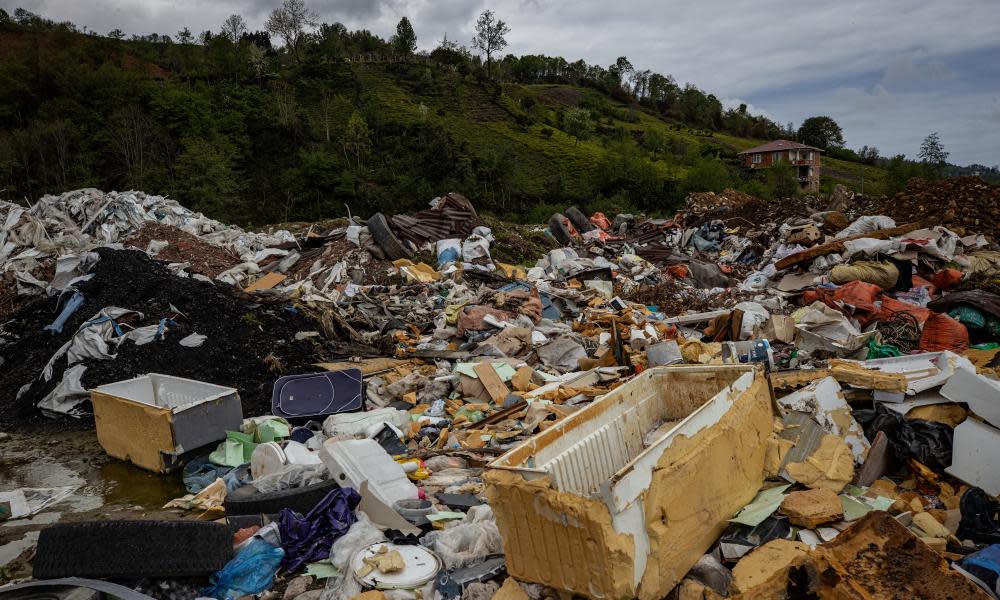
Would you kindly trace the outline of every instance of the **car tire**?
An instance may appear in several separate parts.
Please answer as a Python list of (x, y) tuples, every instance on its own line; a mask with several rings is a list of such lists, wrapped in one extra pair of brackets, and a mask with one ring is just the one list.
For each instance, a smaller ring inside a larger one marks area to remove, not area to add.
[(586, 233), (595, 229), (594, 225), (589, 220), (582, 211), (575, 207), (570, 207), (565, 210), (565, 215), (573, 225), (576, 230), (581, 234)]
[(217, 523), (178, 520), (180, 521), (103, 521), (57, 524), (40, 531), (33, 566), (33, 576), (36, 580), (66, 577), (81, 577), (99, 579), (140, 579), (145, 577), (166, 578), (206, 576), (224, 567), (233, 556), (232, 537), (228, 527)]
[(367, 220), (368, 228), (376, 242), (385, 253), (388, 259), (393, 260), (411, 257), (411, 253), (401, 241), (392, 231), (384, 214), (377, 213)]
[(227, 494), (224, 504), (227, 516), (245, 515), (276, 514), (285, 508), (289, 508), (301, 514), (306, 514), (328, 494), (340, 486), (334, 481), (328, 480), (307, 486), (267, 493), (257, 492), (252, 485), (247, 485)]
[(558, 243), (564, 246), (568, 246), (572, 245), (573, 239), (571, 234), (565, 223), (566, 217), (560, 213), (556, 213), (549, 219), (549, 228), (551, 233)]

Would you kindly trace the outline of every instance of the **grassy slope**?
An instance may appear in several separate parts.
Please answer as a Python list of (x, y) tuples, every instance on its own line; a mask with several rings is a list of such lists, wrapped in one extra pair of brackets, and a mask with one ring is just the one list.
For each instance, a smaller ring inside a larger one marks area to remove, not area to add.
[[(514, 116), (522, 112), (519, 100), (530, 97), (536, 102), (535, 116), (554, 116), (554, 111), (576, 103), (588, 96), (601, 96), (596, 90), (563, 85), (507, 85), (499, 100), (492, 100), (481, 88), (452, 76), (438, 74), (433, 86), (408, 85), (379, 65), (356, 65), (355, 69), (365, 88), (378, 103), (386, 119), (406, 123), (425, 117), (440, 124), (459, 141), (465, 143), (479, 156), (502, 155), (515, 156), (513, 186), (525, 194), (544, 200), (547, 183), (558, 173), (567, 194), (582, 195), (590, 188), (586, 185), (604, 153), (600, 137), (577, 142), (574, 138), (555, 128), (550, 138), (542, 136), (543, 124), (517, 125)], [(669, 122), (643, 110), (637, 110), (638, 122), (615, 120), (613, 126), (632, 131), (659, 129), (669, 139), (676, 140), (696, 149), (715, 146), (731, 151), (743, 150), (765, 142), (718, 133), (706, 135)], [(859, 188), (861, 164), (823, 158), (823, 177), (831, 183), (842, 183), (853, 189)], [(689, 168), (671, 157), (653, 160), (654, 167), (665, 177), (682, 180)], [(886, 174), (881, 169), (865, 167), (866, 190), (870, 193), (879, 193)], [(421, 116), (420, 104), (427, 106), (426, 117)], [(616, 108), (626, 110), (626, 105), (611, 101)]]

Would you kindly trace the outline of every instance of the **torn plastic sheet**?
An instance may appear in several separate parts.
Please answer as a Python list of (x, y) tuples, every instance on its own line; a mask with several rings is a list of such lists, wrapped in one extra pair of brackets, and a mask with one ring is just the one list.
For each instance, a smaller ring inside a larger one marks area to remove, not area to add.
[(47, 284), (39, 280), (27, 272), (18, 271), (15, 274), (17, 289), (19, 295), (43, 295), (47, 288)]
[(116, 307), (105, 307), (88, 321), (82, 324), (72, 338), (59, 348), (43, 368), (42, 376), (45, 381), (51, 380), (55, 363), (60, 358), (65, 355), (67, 359), (67, 365), (71, 366), (86, 359), (104, 360), (113, 359), (116, 355), (111, 353), (110, 341), (116, 348), (124, 339), (124, 333), (115, 320), (127, 314), (137, 314), (139, 318), (143, 319), (143, 314), (137, 311)]
[(55, 388), (38, 403), (37, 407), (46, 412), (74, 416), (79, 416), (77, 409), (79, 405), (89, 399), (89, 392), (83, 387), (81, 382), (82, 376), (86, 369), (85, 365), (77, 364), (64, 371), (63, 378)]
[(181, 346), (192, 348), (200, 347), (207, 339), (206, 335), (195, 333), (193, 333), (178, 341)]
[(63, 291), (82, 281), (89, 279), (92, 276), (88, 274), (100, 258), (96, 252), (84, 252), (84, 253), (64, 255), (57, 258), (55, 273), (47, 286), (50, 293)]

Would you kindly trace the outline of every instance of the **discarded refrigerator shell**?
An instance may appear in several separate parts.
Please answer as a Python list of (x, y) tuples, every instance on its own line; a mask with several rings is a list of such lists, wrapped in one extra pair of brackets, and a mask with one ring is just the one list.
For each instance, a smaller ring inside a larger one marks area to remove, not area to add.
[(770, 391), (761, 370), (748, 365), (663, 367), (649, 370), (492, 462), (484, 475), (487, 496), (504, 539), (509, 574), (520, 579), (542, 583), (593, 598), (663, 598), (725, 530), (728, 519), (757, 495), (764, 479), (764, 460), (773, 417)]
[(98, 441), (109, 455), (155, 472), (170, 472), (178, 467), (181, 455), (205, 445), (225, 438), (227, 430), (239, 430), (243, 417), (242, 406), (236, 389), (183, 378), (151, 373), (140, 377), (108, 384), (90, 391)]

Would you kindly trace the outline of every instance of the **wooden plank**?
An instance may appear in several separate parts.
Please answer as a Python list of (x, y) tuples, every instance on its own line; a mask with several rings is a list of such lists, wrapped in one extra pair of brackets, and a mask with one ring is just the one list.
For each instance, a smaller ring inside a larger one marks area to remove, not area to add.
[(495, 370), (492, 363), (488, 362), (481, 362), (472, 367), (489, 395), (496, 404), (502, 405), (504, 401), (510, 392), (509, 388), (505, 384)]
[(872, 239), (881, 240), (904, 235), (921, 228), (920, 223), (912, 223), (896, 227), (853, 236), (811, 248), (788, 256), (778, 261), (775, 265), (776, 269), (783, 270), (799, 264), (831, 253), (845, 251), (844, 242), (860, 239)]
[(790, 388), (796, 388), (826, 377), (830, 375), (829, 369), (822, 369), (779, 371), (770, 373), (771, 386), (777, 389)]
[(271, 272), (259, 278), (243, 290), (246, 292), (251, 292), (259, 290), (263, 290), (272, 289), (286, 279), (287, 275), (275, 272)]
[(865, 389), (886, 391), (905, 392), (908, 386), (907, 377), (901, 373), (893, 373), (867, 369), (856, 363), (833, 358), (830, 362), (830, 373), (839, 383)]

